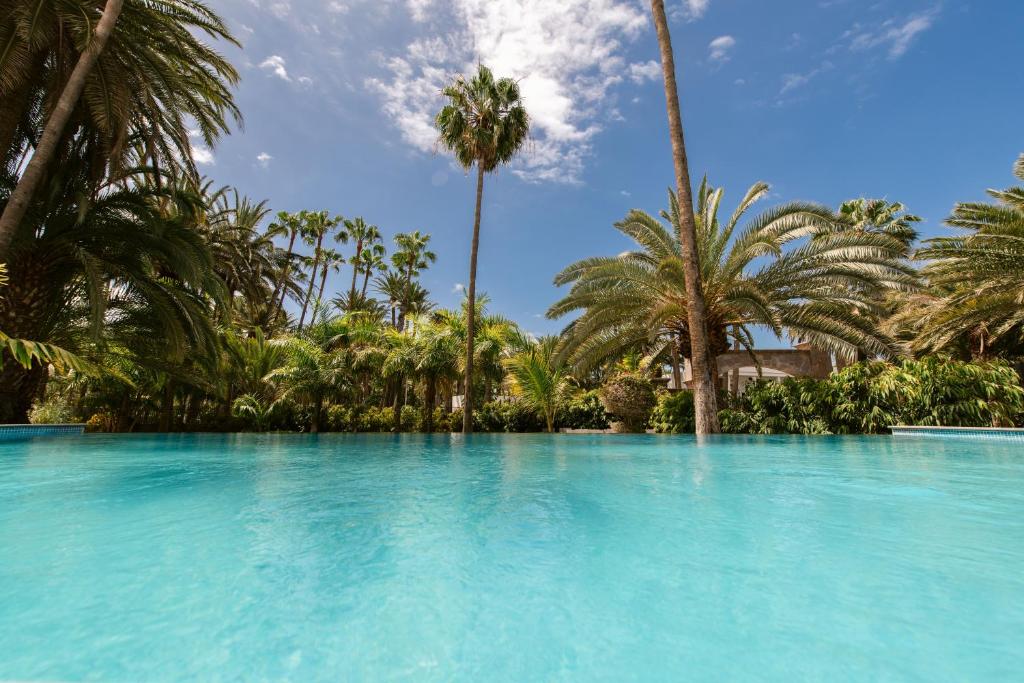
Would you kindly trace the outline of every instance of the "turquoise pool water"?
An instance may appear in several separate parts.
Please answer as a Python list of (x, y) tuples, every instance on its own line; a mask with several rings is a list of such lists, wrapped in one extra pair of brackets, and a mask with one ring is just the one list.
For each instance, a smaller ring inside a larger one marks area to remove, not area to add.
[(246, 436), (87, 436), (0, 444), (0, 680), (100, 681), (663, 680), (1011, 680), (1024, 672), (1024, 449), (1012, 445), (887, 438), (718, 438), (700, 446), (692, 437), (515, 436)]

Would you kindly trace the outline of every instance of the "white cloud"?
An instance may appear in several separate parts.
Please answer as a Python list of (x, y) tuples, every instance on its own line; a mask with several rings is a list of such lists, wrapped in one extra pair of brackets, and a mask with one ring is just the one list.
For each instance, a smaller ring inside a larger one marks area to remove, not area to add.
[(593, 140), (614, 103), (611, 89), (626, 78), (637, 79), (648, 73), (649, 65), (628, 65), (623, 42), (638, 37), (649, 22), (645, 9), (632, 0), (473, 0), (407, 0), (413, 18), (428, 7), (437, 21), (427, 25), (447, 28), (445, 34), (422, 37), (410, 43), (403, 54), (384, 60), (385, 76), (368, 79), (367, 86), (381, 95), (383, 110), (407, 141), (420, 150), (433, 151), (437, 139), (432, 120), (441, 105), (440, 88), (456, 72), (470, 73), (478, 62), (488, 65), (498, 75), (519, 79), (524, 102), (532, 118), (531, 141), (512, 171), (527, 180), (579, 183)]
[(712, 62), (727, 62), (730, 56), (729, 53), (736, 44), (735, 38), (729, 35), (723, 35), (712, 40), (709, 44), (709, 57)]
[(804, 86), (817, 76), (833, 68), (833, 63), (826, 61), (817, 67), (805, 73), (788, 73), (783, 76), (783, 83), (779, 95), (785, 95)]
[(629, 65), (629, 75), (631, 80), (636, 83), (642, 83), (647, 80), (656, 80), (662, 77), (662, 68), (660, 62), (653, 60), (643, 63), (635, 63)]
[(938, 8), (900, 19), (890, 19), (874, 29), (866, 29), (858, 25), (843, 35), (850, 40), (850, 48), (855, 51), (864, 51), (881, 47), (886, 49), (888, 58), (892, 60), (900, 58), (908, 51), (916, 37), (931, 27), (938, 15)]
[(192, 144), (191, 149), (192, 157), (195, 163), (199, 165), (215, 165), (215, 158), (213, 153), (208, 147)]
[(258, 164), (263, 168), (268, 168), (274, 157), (266, 152), (261, 152), (256, 158)]
[(262, 69), (269, 70), (275, 75), (285, 81), (292, 81), (286, 69), (284, 58), (278, 55), (271, 55), (258, 66)]
[(313, 83), (313, 79), (307, 76), (302, 76), (297, 79), (300, 84), (306, 86), (311, 86)]
[(688, 21), (694, 21), (703, 17), (709, 6), (711, 0), (682, 0), (681, 5), (672, 9), (671, 13), (674, 18), (681, 18)]
[(451, 291), (454, 294), (460, 294), (464, 292), (466, 288), (464, 284), (460, 283), (455, 283)]

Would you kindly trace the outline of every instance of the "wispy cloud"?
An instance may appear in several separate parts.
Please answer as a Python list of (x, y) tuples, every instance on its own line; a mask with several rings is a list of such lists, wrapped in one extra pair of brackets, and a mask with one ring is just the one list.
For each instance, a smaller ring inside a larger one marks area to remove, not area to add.
[(879, 26), (867, 28), (857, 24), (843, 35), (849, 40), (850, 49), (856, 51), (866, 51), (880, 48), (885, 50), (890, 60), (898, 59), (906, 54), (918, 36), (932, 27), (939, 14), (939, 8), (935, 7), (928, 11), (901, 18), (890, 19)]
[(195, 163), (199, 165), (215, 165), (215, 158), (213, 152), (205, 146), (193, 144), (191, 147), (192, 157)]
[[(638, 37), (649, 23), (643, 7), (632, 0), (449, 0), (432, 0), (430, 7), (435, 20), (427, 24), (447, 30), (411, 41), (402, 54), (384, 59), (385, 75), (366, 80), (367, 86), (380, 95), (384, 112), (410, 144), (423, 151), (433, 151), (437, 137), (431, 120), (441, 105), (440, 88), (453, 73), (472, 71), (478, 62), (486, 64), (498, 75), (519, 79), (524, 102), (532, 117), (532, 141), (512, 172), (529, 181), (580, 182), (593, 139), (615, 108), (613, 88), (628, 78), (636, 82), (655, 77), (655, 63), (631, 64), (626, 60), (624, 43)], [(414, 20), (423, 0), (417, 0), (408, 6)]]
[(714, 62), (726, 62), (730, 57), (730, 53), (736, 44), (735, 38), (729, 35), (723, 35), (712, 40), (709, 44), (709, 59)]
[(831, 62), (827, 61), (815, 68), (803, 73), (792, 73), (784, 74), (782, 80), (783, 82), (779, 94), (780, 96), (785, 95), (806, 85), (813, 79), (835, 67)]
[(268, 168), (274, 157), (266, 152), (262, 152), (256, 156), (257, 163), (263, 168)]
[(672, 7), (670, 11), (672, 18), (690, 21), (694, 21), (703, 17), (709, 8), (710, 0), (683, 0), (680, 4)]
[(660, 62), (655, 60), (651, 60), (643, 63), (634, 63), (629, 65), (629, 75), (631, 80), (636, 83), (642, 83), (648, 80), (656, 80), (662, 76), (662, 68)]

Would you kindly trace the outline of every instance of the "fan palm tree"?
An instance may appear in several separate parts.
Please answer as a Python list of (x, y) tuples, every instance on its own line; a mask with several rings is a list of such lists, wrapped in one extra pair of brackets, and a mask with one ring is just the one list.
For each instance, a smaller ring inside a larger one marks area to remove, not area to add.
[[(476, 201), (472, 236), (468, 290), (468, 326), (465, 371), (465, 385), (472, 388), (475, 324), (475, 305), (477, 266), (484, 175), (511, 161), (526, 141), (529, 130), (529, 117), (523, 104), (517, 82), (509, 78), (495, 79), (491, 71), (480, 64), (476, 73), (470, 80), (460, 75), (442, 91), (448, 102), (436, 116), (436, 125), (439, 131), (439, 144), (454, 153), (456, 159), (467, 171), (475, 165), (477, 169)], [(470, 433), (473, 428), (473, 399), (471, 390), (466, 393), (463, 420), (463, 433)]]
[[(303, 210), (300, 214), (300, 233), (305, 243), (309, 246), (314, 247), (314, 254), (309, 264), (310, 268), (310, 277), (307, 291), (303, 304), (297, 328), (301, 330), (305, 321), (306, 313), (311, 302), (314, 288), (322, 261), (324, 239), (330, 235), (330, 231), (342, 221), (340, 217), (330, 218), (327, 211), (312, 212)], [(343, 241), (344, 231), (340, 231), (336, 239)]]
[(432, 432), (434, 427), (433, 412), (437, 402), (437, 391), (440, 384), (450, 382), (458, 376), (459, 363), (462, 340), (456, 331), (442, 320), (429, 321), (424, 318), (414, 318), (413, 322), (415, 355), (416, 359), (415, 372), (423, 380), (424, 390), (422, 413), (423, 432)]
[[(705, 294), (713, 377), (718, 375), (715, 359), (736, 341), (746, 348), (752, 347), (751, 327), (757, 325), (810, 342), (818, 348), (848, 356), (860, 347), (880, 356), (893, 356), (896, 346), (872, 324), (878, 303), (869, 293), (882, 289), (913, 291), (917, 274), (902, 258), (903, 241), (890, 235), (837, 228), (837, 217), (825, 206), (794, 202), (770, 210), (739, 226), (749, 208), (769, 191), (767, 183), (754, 184), (726, 223), (717, 216), (723, 192), (704, 183), (700, 186), (697, 217), (698, 251)], [(567, 268), (555, 278), (558, 285), (573, 284), (569, 294), (549, 309), (548, 317), (557, 318), (579, 310), (583, 314), (566, 328), (563, 350), (571, 362), (583, 371), (634, 348), (648, 347), (657, 356), (670, 344), (676, 344), (680, 354), (692, 360), (693, 352), (688, 332), (690, 300), (681, 273), (685, 254), (679, 242), (680, 206), (670, 191), (670, 208), (661, 214), (668, 226), (642, 211), (633, 210), (615, 228), (635, 241), (640, 249), (616, 256), (584, 259)]]
[[(931, 259), (922, 272), (930, 287), (925, 293), (905, 302), (895, 322), (897, 327), (909, 328), (915, 334), (910, 347), (917, 353), (944, 352), (976, 358), (997, 356), (1018, 357), (1024, 354), (1024, 185), (1001, 190), (988, 190), (997, 203), (970, 202), (957, 204), (946, 224), (966, 232), (956, 236), (931, 239), (915, 255), (920, 259)], [(1024, 182), (1024, 155), (1020, 156), (1014, 167), (1015, 177)]]
[(355, 244), (355, 252), (350, 261), (353, 267), (352, 281), (349, 295), (350, 299), (355, 299), (357, 278), (363, 265), (363, 248), (370, 248), (381, 240), (379, 229), (376, 225), (368, 225), (361, 216), (350, 220), (345, 220), (344, 224), (348, 234)]
[(391, 259), (393, 266), (404, 275), (404, 284), (402, 294), (400, 299), (401, 305), (398, 322), (398, 329), (404, 329), (405, 316), (410, 312), (415, 293), (413, 279), (437, 259), (436, 254), (428, 248), (431, 236), (427, 234), (421, 234), (418, 230), (408, 233), (399, 233), (395, 235), (394, 240), (397, 248)]
[(362, 251), (359, 260), (359, 268), (363, 271), (364, 277), (360, 293), (360, 296), (365, 299), (370, 278), (373, 272), (381, 273), (387, 271), (387, 265), (384, 259), (386, 252), (385, 247), (381, 244), (375, 244), (366, 246)]
[(570, 372), (562, 357), (558, 352), (559, 339), (553, 335), (542, 338), (524, 350), (505, 360), (505, 366), (509, 374), (509, 385), (514, 397), (534, 410), (544, 418), (547, 432), (553, 432), (556, 414), (559, 406), (567, 396), (572, 386)]
[(272, 300), (275, 309), (272, 320), (278, 316), (283, 307), (284, 300), (289, 288), (287, 284), (292, 264), (296, 256), (294, 250), (295, 242), (300, 232), (301, 222), (297, 214), (282, 211), (277, 214), (275, 221), (271, 223), (265, 235), (266, 238), (271, 240), (288, 235), (288, 244), (282, 264), (280, 275), (276, 279)]
[(691, 184), (680, 109), (673, 49), (663, 0), (651, 0), (652, 12), (661, 55), (670, 137), (672, 147), (677, 195), (681, 207), (677, 230), (677, 240), (681, 250), (681, 268), (686, 290), (690, 295), (687, 302), (687, 327), (690, 339), (697, 435), (720, 432), (717, 413), (716, 382), (713, 366), (714, 358), (709, 337), (709, 326), (703, 285), (701, 279), (697, 230), (693, 207)]

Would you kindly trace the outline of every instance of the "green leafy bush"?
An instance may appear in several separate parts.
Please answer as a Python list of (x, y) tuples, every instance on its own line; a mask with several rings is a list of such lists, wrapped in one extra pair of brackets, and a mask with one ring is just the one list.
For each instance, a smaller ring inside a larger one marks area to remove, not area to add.
[(1024, 415), (1024, 390), (1014, 369), (1004, 362), (967, 362), (932, 357), (898, 363), (869, 362), (852, 365), (824, 380), (788, 379), (780, 383), (758, 382), (749, 386), (743, 396), (719, 414), (724, 432), (775, 434), (782, 433), (816, 434), (835, 433), (883, 433), (893, 424), (978, 427), (1016, 424)]
[(656, 406), (652, 412), (650, 420), (650, 427), (659, 433), (673, 434), (690, 433), (695, 433), (695, 414), (693, 393), (689, 391), (679, 391), (674, 393), (664, 392), (659, 393)]
[(63, 394), (55, 394), (47, 397), (45, 401), (36, 404), (30, 412), (29, 421), (33, 424), (62, 424), (75, 422), (73, 407)]
[(607, 429), (610, 423), (609, 417), (602, 404), (597, 390), (592, 390), (577, 395), (568, 400), (558, 411), (556, 423), (559, 427), (573, 429)]
[(544, 421), (533, 408), (517, 401), (493, 401), (483, 404), (478, 410), (474, 411), (474, 427), (477, 431), (486, 432), (509, 433), (538, 432), (544, 430)]

